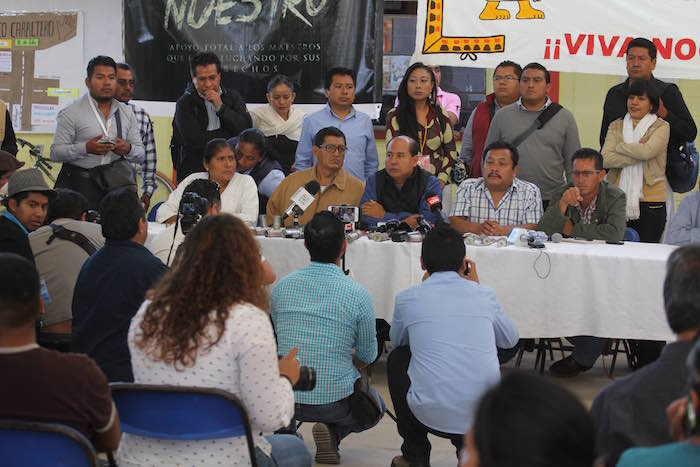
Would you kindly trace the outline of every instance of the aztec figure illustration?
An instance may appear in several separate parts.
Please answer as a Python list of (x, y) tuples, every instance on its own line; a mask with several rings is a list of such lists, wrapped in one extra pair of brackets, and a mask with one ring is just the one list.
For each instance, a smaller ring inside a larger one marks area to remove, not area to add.
[(486, 0), (486, 5), (481, 13), (479, 17), (482, 20), (505, 20), (510, 19), (510, 13), (507, 9), (498, 8), (503, 1), (516, 1), (519, 5), (519, 10), (516, 16), (517, 19), (542, 19), (545, 17), (544, 13), (540, 10), (533, 8), (531, 4), (531, 0)]

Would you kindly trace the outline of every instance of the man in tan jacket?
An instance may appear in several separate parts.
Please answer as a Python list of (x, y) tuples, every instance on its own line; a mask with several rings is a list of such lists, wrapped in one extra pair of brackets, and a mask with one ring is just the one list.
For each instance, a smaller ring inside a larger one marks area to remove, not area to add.
[[(282, 216), (291, 203), (292, 195), (301, 187), (314, 180), (320, 184), (320, 190), (315, 196), (314, 202), (299, 216), (299, 224), (305, 224), (318, 212), (327, 210), (329, 206), (344, 204), (358, 207), (364, 190), (364, 183), (343, 170), (343, 165), (346, 148), (346, 139), (342, 131), (335, 127), (327, 127), (318, 131), (314, 138), (312, 152), (317, 164), (310, 168), (290, 174), (286, 179), (281, 182), (268, 201), (266, 213), (268, 224), (272, 223), (274, 216)], [(288, 217), (285, 221), (286, 226), (292, 225), (293, 217)]]

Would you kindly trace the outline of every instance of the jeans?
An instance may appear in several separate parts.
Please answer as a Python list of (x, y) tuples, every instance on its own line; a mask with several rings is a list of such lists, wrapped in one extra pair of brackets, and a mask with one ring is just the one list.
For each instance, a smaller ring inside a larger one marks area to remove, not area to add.
[(295, 404), (295, 420), (305, 422), (319, 422), (327, 424), (335, 436), (338, 443), (350, 433), (359, 433), (375, 426), (382, 417), (385, 411), (385, 403), (375, 388), (370, 387), (370, 391), (375, 399), (380, 402), (381, 410), (378, 418), (369, 423), (361, 424), (353, 416), (351, 412), (348, 398), (332, 403), (320, 405)]
[(257, 464), (260, 467), (310, 467), (312, 464), (312, 458), (303, 441), (295, 435), (269, 435), (264, 438), (270, 443), (272, 449), (269, 457), (262, 452), (259, 448), (255, 448)]
[(439, 437), (449, 439), (455, 447), (458, 456), (463, 444), (463, 433), (455, 434), (445, 433), (434, 430), (426, 426), (415, 417), (407, 403), (407, 395), (411, 382), (407, 372), (411, 356), (410, 348), (406, 346), (401, 346), (394, 349), (388, 357), (387, 368), (388, 385), (397, 419), (397, 425), (399, 433), (403, 439), (401, 449), (403, 457), (411, 463), (422, 463), (429, 466), (431, 446), (427, 436), (429, 432)]

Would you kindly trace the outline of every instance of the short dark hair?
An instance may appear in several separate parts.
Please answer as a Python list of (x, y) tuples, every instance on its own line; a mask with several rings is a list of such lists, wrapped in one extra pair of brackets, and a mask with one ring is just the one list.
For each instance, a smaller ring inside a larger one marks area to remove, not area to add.
[(136, 192), (126, 186), (109, 192), (103, 199), (100, 204), (99, 213), (100, 213), (102, 234), (105, 239), (119, 241), (124, 241), (132, 239), (138, 231), (139, 221), (145, 220), (145, 211), (143, 205)]
[(129, 71), (131, 72), (134, 79), (135, 81), (136, 79), (136, 74), (132, 67), (127, 63), (123, 62), (118, 62), (116, 65), (117, 70), (122, 70)]
[(190, 57), (190, 72), (193, 79), (196, 75), (196, 66), (207, 66), (212, 64), (216, 65), (217, 73), (221, 74), (221, 63), (219, 57), (215, 54), (211, 52), (200, 52), (195, 54)]
[(424, 266), (428, 273), (432, 274), (436, 272), (451, 271), (458, 272), (466, 255), (466, 250), (463, 238), (457, 231), (448, 226), (440, 226), (433, 229), (427, 234), (422, 243), (421, 256)]
[(40, 281), (36, 267), (25, 258), (13, 253), (0, 253), (0, 327), (17, 328), (34, 321), (38, 318), (40, 307)]
[(115, 72), (117, 67), (116, 62), (112, 58), (108, 56), (98, 55), (90, 60), (87, 66), (87, 76), (90, 80), (96, 68), (98, 66), (107, 66), (113, 68)]
[(628, 54), (631, 48), (635, 48), (635, 47), (647, 49), (651, 59), (654, 60), (657, 56), (657, 49), (653, 42), (645, 38), (639, 37), (630, 41), (627, 45), (626, 54)]
[(209, 141), (206, 145), (203, 154), (203, 162), (209, 164), (212, 158), (222, 150), (226, 148), (233, 149), (226, 139), (220, 138), (216, 138)]
[(279, 74), (271, 78), (267, 85), (266, 89), (268, 93), (277, 86), (282, 84), (288, 86), (294, 93), (295, 89), (295, 84), (285, 75)]
[(254, 145), (256, 149), (259, 153), (262, 158), (266, 157), (267, 147), (265, 135), (258, 129), (254, 128), (250, 128), (245, 130), (239, 134), (238, 144), (243, 143), (248, 143)]
[(480, 465), (496, 467), (517, 465), (523, 467), (555, 466), (590, 467), (595, 459), (595, 429), (590, 415), (578, 399), (566, 389), (544, 378), (523, 372), (514, 372), (504, 376), (501, 382), (483, 395), (475, 414), (472, 430)]
[(89, 203), (86, 197), (82, 194), (73, 190), (65, 188), (57, 188), (55, 197), (49, 201), (47, 212), (46, 223), (48, 224), (59, 218), (64, 218), (80, 220), (82, 216), (88, 209)]
[(325, 141), (326, 137), (330, 136), (337, 137), (342, 137), (346, 143), (346, 138), (343, 132), (336, 127), (330, 126), (322, 129), (318, 131), (314, 137), (313, 142), (314, 145), (319, 147), (323, 145)]
[(419, 155), (420, 147), (416, 140), (406, 135), (396, 135), (388, 142), (386, 148), (387, 146), (387, 150), (394, 140), (407, 140), (409, 153), (413, 156)]
[(574, 152), (572, 156), (572, 167), (575, 160), (580, 159), (584, 159), (593, 160), (595, 163), (595, 170), (603, 170), (603, 158), (602, 154), (598, 151), (591, 148), (583, 147)]
[(667, 262), (666, 276), (664, 282), (663, 293), (666, 316), (670, 327), (677, 334), (684, 331), (700, 328), (700, 244), (684, 246), (673, 251)]
[(505, 149), (509, 151), (511, 155), (512, 161), (512, 167), (514, 168), (518, 165), (519, 159), (519, 153), (516, 147), (507, 141), (499, 140), (500, 141), (495, 141), (488, 145), (484, 150), (482, 158), (485, 163), (487, 156), (488, 152), (495, 149)]
[(187, 185), (183, 193), (192, 192), (205, 199), (209, 202), (210, 206), (215, 203), (220, 205), (221, 201), (219, 185), (215, 182), (205, 179), (196, 179)]
[(542, 64), (535, 62), (530, 62), (532, 63), (528, 63), (525, 67), (522, 68), (521, 77), (522, 80), (522, 72), (523, 72), (529, 69), (539, 70), (544, 72), (545, 76), (546, 83), (548, 83), (549, 84), (551, 79), (549, 71)]
[(495, 71), (499, 68), (506, 67), (512, 67), (514, 70), (518, 78), (519, 79), (522, 73), (522, 67), (518, 63), (508, 60), (504, 60), (496, 66)]
[(23, 200), (27, 198), (31, 192), (29, 191), (24, 191), (14, 194), (13, 196), (4, 198), (0, 201), (9, 211), (9, 201), (10, 199), (14, 200), (18, 204)]
[(660, 102), (660, 95), (657, 87), (653, 82), (646, 80), (631, 80), (627, 89), (627, 96), (647, 96), (651, 104), (651, 113), (655, 114), (658, 110)]
[(354, 85), (356, 85), (356, 77), (354, 72), (352, 69), (344, 67), (332, 67), (326, 74), (324, 84), (325, 89), (330, 89), (332, 82), (334, 76), (350, 76), (352, 79)]
[(304, 228), (304, 237), (305, 245), (310, 255), (312, 261), (324, 263), (335, 263), (339, 257), (345, 237), (344, 225), (334, 214), (329, 211), (322, 211), (315, 214)]

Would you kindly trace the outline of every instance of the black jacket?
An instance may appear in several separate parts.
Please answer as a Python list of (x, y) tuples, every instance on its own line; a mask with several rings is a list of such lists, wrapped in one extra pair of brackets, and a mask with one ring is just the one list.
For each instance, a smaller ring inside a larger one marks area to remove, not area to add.
[(173, 161), (179, 182), (192, 173), (204, 171), (202, 161), (203, 151), (208, 141), (217, 138), (227, 139), (236, 136), (242, 131), (252, 126), (252, 120), (240, 95), (235, 91), (222, 88), (222, 105), (217, 114), (221, 122), (220, 130), (207, 131), (208, 117), (204, 99), (200, 97), (194, 85), (190, 83), (185, 92), (177, 101), (173, 124), (173, 145), (178, 147), (177, 156)]
[(0, 217), (0, 252), (5, 253), (14, 253), (24, 257), (33, 263), (35, 262), (28, 237), (19, 226), (9, 219), (4, 217)]
[[(668, 115), (664, 119), (670, 124), (670, 135), (668, 147), (669, 151), (676, 153), (683, 144), (695, 140), (697, 133), (697, 128), (680, 92), (675, 84), (667, 83), (657, 79), (652, 76), (651, 81), (656, 85), (664, 105), (668, 111)], [(624, 117), (627, 112), (627, 95), (628, 79), (624, 82), (613, 87), (608, 91), (605, 101), (600, 136), (600, 145), (603, 146), (607, 133), (609, 124), (618, 119)]]

